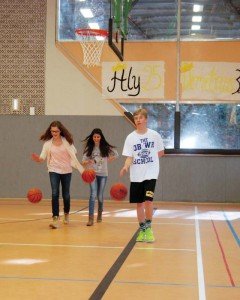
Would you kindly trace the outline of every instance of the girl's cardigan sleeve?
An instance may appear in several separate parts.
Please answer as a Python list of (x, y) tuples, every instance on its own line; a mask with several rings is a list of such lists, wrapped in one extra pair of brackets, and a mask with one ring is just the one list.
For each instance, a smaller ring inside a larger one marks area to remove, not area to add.
[(50, 140), (46, 142), (45, 142), (43, 146), (42, 151), (40, 155), (40, 158), (44, 160), (48, 157), (50, 149), (51, 144), (51, 140)]

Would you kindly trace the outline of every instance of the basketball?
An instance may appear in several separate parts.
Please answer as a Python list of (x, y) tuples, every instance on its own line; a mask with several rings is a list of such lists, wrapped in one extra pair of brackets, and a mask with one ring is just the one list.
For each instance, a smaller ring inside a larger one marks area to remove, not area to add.
[(122, 183), (116, 183), (114, 184), (113, 184), (110, 190), (110, 196), (115, 200), (121, 201), (121, 200), (125, 199), (125, 198), (127, 195), (128, 191), (126, 186)]
[(87, 183), (90, 183), (94, 181), (96, 177), (96, 172), (92, 169), (87, 169), (83, 171), (82, 176), (83, 181)]
[(37, 203), (41, 201), (42, 197), (42, 193), (40, 189), (36, 188), (33, 188), (29, 190), (27, 194), (27, 196), (28, 200), (32, 203)]

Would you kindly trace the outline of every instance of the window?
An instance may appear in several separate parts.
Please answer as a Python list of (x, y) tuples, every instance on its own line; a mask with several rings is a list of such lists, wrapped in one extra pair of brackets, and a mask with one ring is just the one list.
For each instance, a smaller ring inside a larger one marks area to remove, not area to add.
[[(181, 120), (180, 125), (180, 149), (207, 149), (230, 150), (235, 150), (240, 149), (240, 104), (181, 104), (180, 107)], [(153, 129), (159, 132), (164, 140), (164, 144), (166, 149), (174, 148), (174, 122), (175, 104), (153, 103), (149, 104), (145, 103), (141, 104), (136, 104), (120, 103), (124, 108), (131, 113), (141, 106), (142, 107), (147, 109), (149, 114), (149, 128)]]

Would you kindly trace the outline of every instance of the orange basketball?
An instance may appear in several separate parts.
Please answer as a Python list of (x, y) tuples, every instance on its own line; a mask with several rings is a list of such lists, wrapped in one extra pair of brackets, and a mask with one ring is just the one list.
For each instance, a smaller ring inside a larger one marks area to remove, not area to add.
[(82, 178), (84, 182), (89, 183), (93, 182), (96, 177), (96, 172), (92, 169), (88, 169), (84, 170), (82, 174)]
[(122, 183), (116, 183), (114, 184), (113, 184), (110, 190), (110, 196), (115, 200), (121, 201), (121, 200), (125, 199), (125, 198), (127, 195), (128, 191), (126, 186)]
[(42, 197), (42, 193), (40, 189), (36, 188), (33, 188), (29, 190), (27, 194), (27, 196), (28, 200), (32, 203), (37, 203), (41, 201)]

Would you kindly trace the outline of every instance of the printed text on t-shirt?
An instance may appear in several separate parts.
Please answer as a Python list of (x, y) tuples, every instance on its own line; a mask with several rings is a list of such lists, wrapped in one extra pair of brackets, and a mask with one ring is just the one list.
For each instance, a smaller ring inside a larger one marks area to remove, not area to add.
[(149, 149), (152, 148), (154, 148), (154, 142), (152, 141), (148, 141), (148, 138), (143, 138), (145, 139), (140, 139), (140, 143), (133, 145), (133, 148), (134, 152), (138, 152), (137, 154), (138, 158), (135, 158), (133, 162), (133, 164), (145, 164), (151, 162), (153, 162), (153, 159), (151, 155), (150, 157), (150, 153), (151, 153)]

